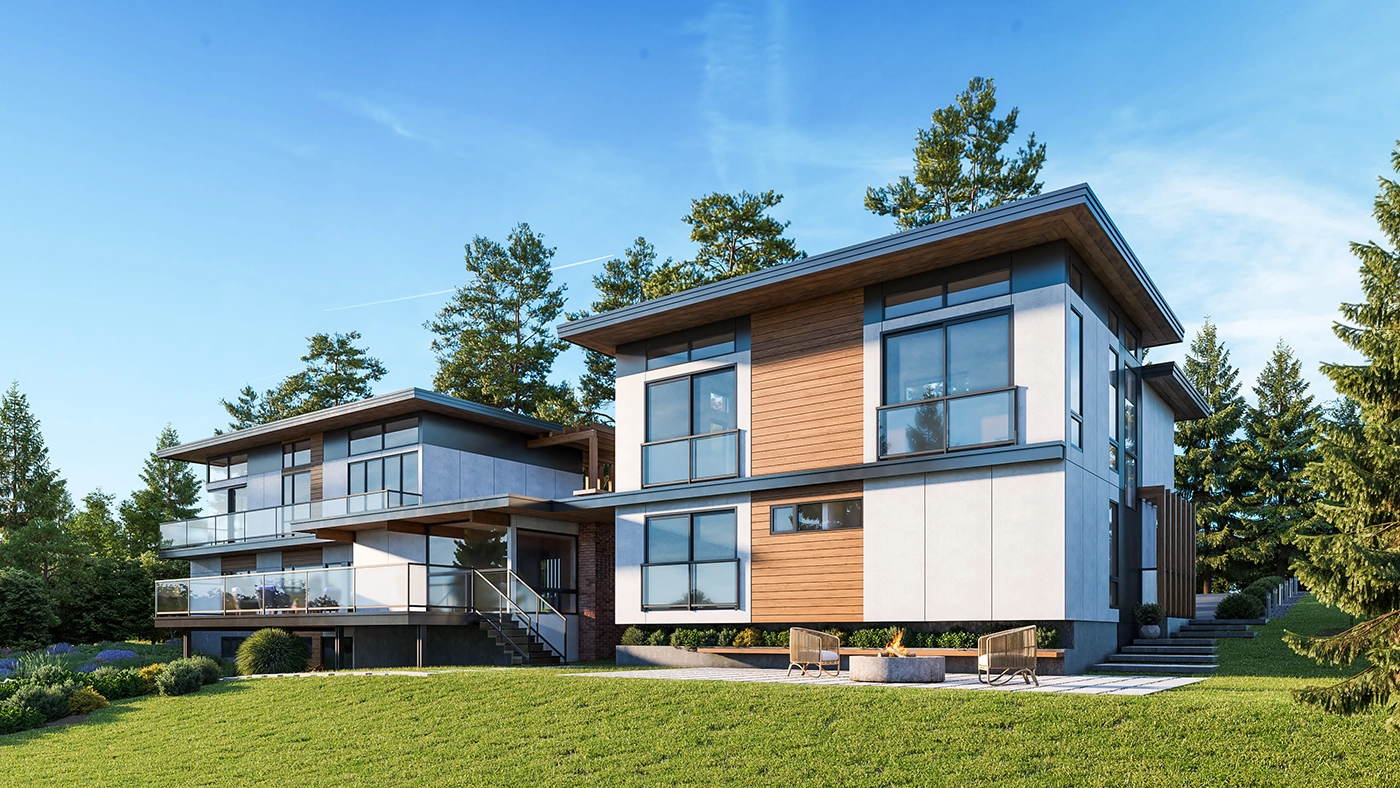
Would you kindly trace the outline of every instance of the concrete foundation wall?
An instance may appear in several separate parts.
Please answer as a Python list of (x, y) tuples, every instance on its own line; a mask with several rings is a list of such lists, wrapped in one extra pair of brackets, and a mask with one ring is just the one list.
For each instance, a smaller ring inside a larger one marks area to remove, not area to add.
[(1064, 673), (1071, 675), (1083, 674), (1090, 666), (1105, 661), (1109, 655), (1118, 652), (1118, 623), (1076, 621), (1071, 623), (1072, 627), (1071, 639), (1072, 647), (1067, 647), (1065, 653)]

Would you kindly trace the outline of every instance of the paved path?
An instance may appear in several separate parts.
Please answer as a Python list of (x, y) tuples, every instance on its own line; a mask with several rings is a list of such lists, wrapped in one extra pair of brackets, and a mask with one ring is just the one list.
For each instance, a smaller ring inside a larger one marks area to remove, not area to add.
[(1213, 619), (1219, 602), (1225, 598), (1226, 594), (1221, 593), (1217, 594), (1196, 594), (1196, 619)]
[(1077, 676), (1041, 676), (1039, 687), (1016, 680), (1009, 684), (992, 688), (979, 682), (975, 674), (947, 674), (945, 682), (924, 684), (873, 684), (851, 681), (844, 672), (839, 678), (786, 676), (784, 670), (748, 668), (675, 668), (598, 673), (579, 673), (574, 677), (720, 681), (750, 683), (775, 683), (838, 686), (881, 686), (923, 689), (954, 689), (1001, 692), (1025, 692), (1112, 695), (1146, 695), (1203, 681), (1201, 677)]

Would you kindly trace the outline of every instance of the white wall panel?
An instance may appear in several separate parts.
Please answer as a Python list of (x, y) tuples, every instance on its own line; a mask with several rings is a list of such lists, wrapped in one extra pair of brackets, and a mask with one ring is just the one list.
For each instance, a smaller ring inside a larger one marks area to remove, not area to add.
[(865, 481), (863, 506), (864, 596), (864, 620), (869, 621), (925, 621), (924, 608), (926, 594), (925, 571), (925, 505), (924, 474)]
[(1018, 424), (1022, 432), (1021, 443), (1033, 443), (1065, 440), (1067, 400), (1066, 362), (1066, 316), (1065, 293), (1070, 291), (1063, 284), (1013, 294), (1013, 381), (1021, 398)]
[(1169, 489), (1174, 488), (1174, 415), (1169, 405), (1145, 382), (1142, 387), (1140, 427), (1141, 431), (1140, 482), (1142, 486), (1164, 486)]
[(990, 468), (970, 469), (925, 475), (926, 557), (925, 620), (944, 621), (977, 621), (990, 619), (992, 607), (991, 571), (992, 567), (992, 481)]
[(998, 466), (992, 469), (992, 617), (997, 620), (1056, 620), (1065, 618), (1065, 525), (1062, 514), (1065, 510), (1065, 482), (1061, 462)]

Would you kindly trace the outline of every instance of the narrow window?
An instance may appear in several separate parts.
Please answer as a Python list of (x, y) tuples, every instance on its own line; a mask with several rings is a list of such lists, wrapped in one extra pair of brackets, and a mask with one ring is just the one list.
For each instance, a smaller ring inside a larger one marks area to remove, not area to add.
[(1140, 379), (1136, 370), (1125, 366), (1122, 372), (1124, 396), (1124, 417), (1122, 442), (1123, 450), (1123, 485), (1127, 492), (1125, 500), (1130, 507), (1136, 509), (1136, 501), (1138, 481), (1139, 427), (1139, 411)]
[(1070, 316), (1068, 341), (1070, 425), (1070, 442), (1073, 447), (1082, 450), (1083, 414), (1083, 355), (1082, 351), (1083, 319), (1077, 310), (1071, 309)]
[(770, 508), (770, 532), (776, 534), (809, 531), (823, 531), (863, 527), (862, 499), (841, 500), (777, 505)]
[(1006, 268), (962, 280), (949, 283), (947, 297), (948, 306), (960, 304), (1000, 295), (1009, 294), (1011, 289), (1010, 276), (1010, 269)]
[(646, 344), (647, 370), (655, 369), (701, 359), (711, 358), (735, 352), (737, 348), (735, 322), (728, 320), (648, 340)]
[(1121, 406), (1119, 386), (1119, 355), (1116, 350), (1110, 348), (1108, 367), (1108, 399), (1109, 471), (1116, 474), (1120, 471), (1120, 420)]
[(1109, 501), (1109, 607), (1116, 610), (1119, 606), (1119, 543), (1118, 539), (1119, 525), (1119, 504), (1114, 501)]

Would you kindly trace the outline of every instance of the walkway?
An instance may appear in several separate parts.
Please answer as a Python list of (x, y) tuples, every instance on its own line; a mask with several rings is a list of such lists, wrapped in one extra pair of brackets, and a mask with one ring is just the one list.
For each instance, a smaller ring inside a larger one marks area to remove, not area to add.
[(1007, 685), (990, 687), (979, 682), (975, 674), (947, 674), (945, 682), (924, 684), (874, 684), (851, 681), (844, 671), (839, 678), (823, 677), (805, 677), (795, 674), (789, 679), (783, 670), (748, 668), (670, 668), (599, 673), (572, 674), (581, 678), (587, 677), (697, 681), (719, 681), (749, 683), (774, 683), (835, 686), (879, 686), (921, 689), (955, 689), (980, 691), (1112, 695), (1146, 695), (1199, 682), (1205, 679), (1188, 677), (1092, 676), (1041, 676), (1039, 687), (1022, 683), (1019, 679)]

